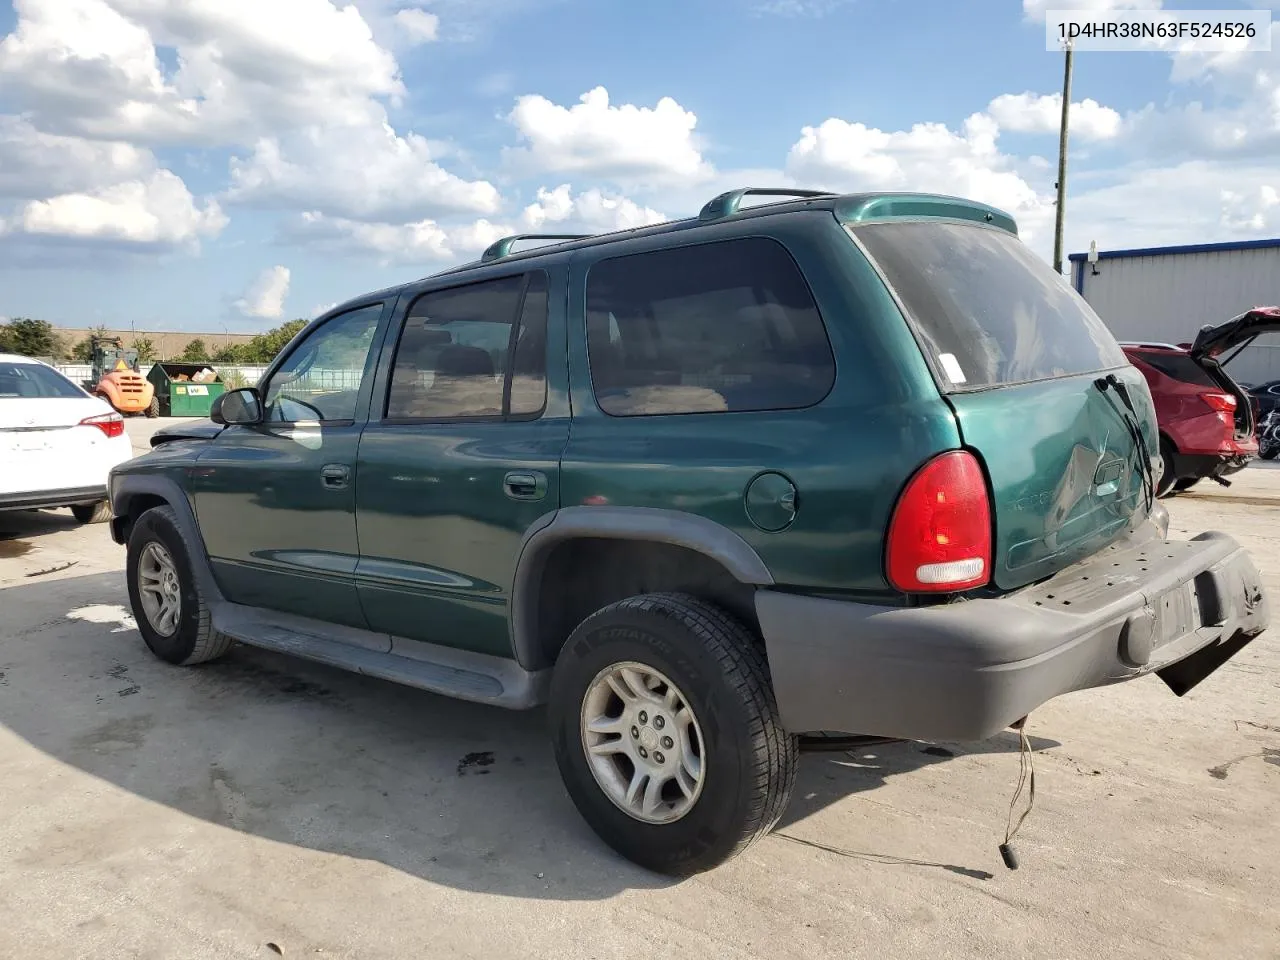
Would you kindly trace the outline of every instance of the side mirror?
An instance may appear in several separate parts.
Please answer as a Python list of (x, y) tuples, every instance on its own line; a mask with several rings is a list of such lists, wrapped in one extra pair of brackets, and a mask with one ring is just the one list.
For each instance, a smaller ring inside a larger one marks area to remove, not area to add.
[(215, 399), (210, 409), (210, 419), (215, 423), (223, 425), (250, 425), (260, 423), (263, 417), (261, 399), (257, 389), (249, 387), (228, 391)]

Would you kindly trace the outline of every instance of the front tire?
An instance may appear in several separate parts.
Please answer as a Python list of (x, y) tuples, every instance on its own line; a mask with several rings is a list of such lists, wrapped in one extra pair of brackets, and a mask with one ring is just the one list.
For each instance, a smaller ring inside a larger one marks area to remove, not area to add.
[(233, 639), (213, 629), (209, 607), (194, 576), (191, 560), (192, 554), (171, 507), (163, 506), (146, 511), (134, 524), (128, 543), (126, 569), (129, 595), (134, 616), (145, 643), (158, 658), (174, 664), (191, 665), (212, 660), (224, 655)]
[(798, 757), (798, 741), (782, 729), (762, 647), (748, 629), (717, 606), (684, 594), (652, 594), (633, 597), (603, 608), (579, 625), (565, 645), (554, 669), (549, 710), (556, 756), (566, 787), (581, 815), (607, 844), (633, 862), (660, 873), (683, 876), (710, 869), (735, 856), (772, 829), (784, 812), (794, 786)]
[(82, 524), (90, 524), (106, 522), (112, 518), (110, 502), (105, 500), (90, 504), (80, 504), (71, 506), (70, 509), (76, 521)]

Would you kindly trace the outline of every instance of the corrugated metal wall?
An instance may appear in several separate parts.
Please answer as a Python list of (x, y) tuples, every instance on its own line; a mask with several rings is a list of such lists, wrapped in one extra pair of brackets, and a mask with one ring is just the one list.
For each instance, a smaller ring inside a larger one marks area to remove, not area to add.
[[(1280, 304), (1280, 246), (1237, 250), (1176, 253), (1102, 259), (1095, 265), (1073, 262), (1073, 278), (1085, 297), (1119, 340), (1144, 340), (1175, 343), (1191, 341), (1202, 325), (1222, 323), (1254, 306)], [(1256, 383), (1280, 378), (1280, 333), (1261, 338), (1234, 360), (1228, 368), (1237, 381)]]

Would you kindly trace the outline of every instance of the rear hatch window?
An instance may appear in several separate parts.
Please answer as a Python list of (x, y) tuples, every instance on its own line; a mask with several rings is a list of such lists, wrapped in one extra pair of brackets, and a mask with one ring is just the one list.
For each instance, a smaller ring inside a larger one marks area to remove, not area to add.
[(1015, 236), (994, 228), (941, 222), (899, 222), (863, 226), (854, 230), (913, 319), (916, 331), (947, 392), (1021, 383), (1109, 369), (1128, 363), (1116, 341), (1087, 303)]
[(1188, 354), (1139, 350), (1131, 350), (1132, 356), (1149, 365), (1161, 373), (1176, 380), (1193, 385), (1216, 388), (1220, 385)]
[(1093, 310), (1049, 265), (1010, 233), (987, 226), (939, 221), (901, 221), (859, 225), (850, 229), (895, 294), (959, 426), (963, 444), (981, 457), (990, 479), (994, 526), (992, 579), (997, 587), (1009, 590), (1046, 577), (1104, 547), (1124, 533), (1137, 510), (1146, 508), (1144, 473), (1154, 470), (1160, 447), (1148, 385)]
[(0, 400), (11, 399), (84, 398), (86, 394), (60, 373), (42, 365), (33, 363), (0, 362)]

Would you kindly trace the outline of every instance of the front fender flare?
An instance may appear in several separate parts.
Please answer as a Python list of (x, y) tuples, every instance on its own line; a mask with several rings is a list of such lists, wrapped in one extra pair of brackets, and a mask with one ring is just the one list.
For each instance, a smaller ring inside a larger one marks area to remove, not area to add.
[(110, 499), (114, 518), (111, 523), (113, 540), (123, 545), (123, 519), (130, 515), (133, 502), (140, 497), (154, 497), (163, 500), (173, 511), (181, 533), (189, 549), (191, 564), (202, 594), (212, 602), (223, 598), (213, 576), (204, 541), (188, 493), (173, 479), (164, 475), (126, 473), (112, 475), (110, 483)]

